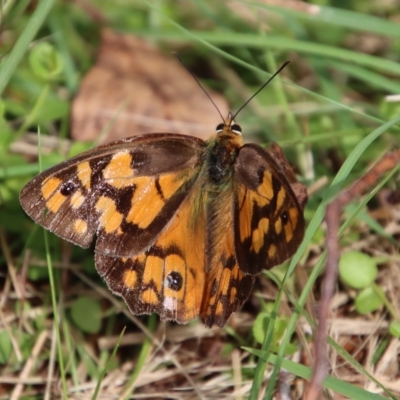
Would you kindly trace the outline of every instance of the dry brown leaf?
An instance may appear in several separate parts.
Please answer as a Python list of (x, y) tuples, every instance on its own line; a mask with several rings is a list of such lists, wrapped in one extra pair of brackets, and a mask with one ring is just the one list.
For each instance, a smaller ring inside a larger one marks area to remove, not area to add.
[[(103, 30), (101, 44), (96, 64), (83, 79), (79, 92), (72, 105), (72, 138), (81, 141), (95, 140), (106, 126), (111, 123), (106, 136), (99, 141), (103, 142), (150, 132), (171, 132), (192, 135), (207, 139), (215, 130), (216, 125), (221, 122), (217, 112), (194, 80), (174, 56), (162, 54), (155, 46), (142, 39), (129, 35), (117, 34), (110, 30)], [(207, 90), (224, 117), (228, 111), (228, 105), (224, 98), (211, 90)]]

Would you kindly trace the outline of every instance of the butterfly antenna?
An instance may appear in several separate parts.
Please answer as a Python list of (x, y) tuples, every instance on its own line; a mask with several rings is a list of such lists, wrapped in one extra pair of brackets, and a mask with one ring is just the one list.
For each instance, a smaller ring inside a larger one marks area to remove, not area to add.
[(225, 119), (217, 106), (203, 86), (201, 84), (197, 78), (194, 74), (186, 65), (181, 58), (177, 52), (172, 52), (172, 54), (174, 54), (180, 62), (190, 74), (201, 89), (206, 95), (217, 111), (221, 117), (222, 121), (225, 122)]
[(291, 61), (290, 59), (289, 61), (287, 61), (270, 77), (254, 94), (244, 103), (234, 115), (232, 119), (235, 119), (236, 117), (243, 108), (260, 92), (265, 88), (271, 80), (275, 78), (275, 76), (279, 74)]

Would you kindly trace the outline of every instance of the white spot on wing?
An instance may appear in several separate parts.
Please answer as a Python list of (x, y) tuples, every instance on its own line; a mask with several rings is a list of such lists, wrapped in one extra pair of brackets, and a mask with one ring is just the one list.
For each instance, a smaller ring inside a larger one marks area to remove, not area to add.
[(177, 299), (173, 297), (165, 297), (163, 303), (163, 307), (168, 310), (172, 310), (172, 311), (177, 309)]

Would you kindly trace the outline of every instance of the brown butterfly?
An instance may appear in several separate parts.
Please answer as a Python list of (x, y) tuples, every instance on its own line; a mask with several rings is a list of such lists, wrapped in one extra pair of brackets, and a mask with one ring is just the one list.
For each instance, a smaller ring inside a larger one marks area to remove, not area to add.
[(207, 141), (190, 136), (168, 133), (146, 134), (112, 142), (85, 152), (38, 175), (21, 190), (20, 199), (22, 207), (33, 220), (62, 238), (87, 249), (96, 234), (95, 256), (96, 268), (112, 292), (123, 297), (133, 314), (158, 313), (162, 319), (185, 323), (199, 316), (207, 326), (224, 326), (230, 315), (241, 306), (251, 292), (255, 277), (259, 273), (281, 263), (293, 255), (302, 240), (304, 229), (303, 212), (307, 199), (306, 187), (297, 181), (279, 146), (274, 144), (267, 150), (255, 144), (243, 144), (241, 128), (230, 114), (217, 128), (216, 135)]

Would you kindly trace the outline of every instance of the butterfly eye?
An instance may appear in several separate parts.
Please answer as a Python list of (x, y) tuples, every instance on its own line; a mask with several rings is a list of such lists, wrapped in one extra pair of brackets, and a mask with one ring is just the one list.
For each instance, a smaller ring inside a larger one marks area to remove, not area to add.
[(222, 123), (218, 125), (217, 124), (216, 131), (217, 133), (221, 133), (222, 132), (224, 128), (224, 124)]
[(241, 126), (237, 124), (234, 124), (232, 125), (231, 126), (232, 133), (233, 132), (237, 134), (242, 134), (242, 130)]

